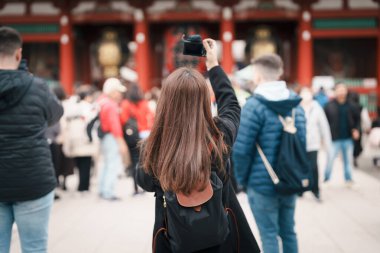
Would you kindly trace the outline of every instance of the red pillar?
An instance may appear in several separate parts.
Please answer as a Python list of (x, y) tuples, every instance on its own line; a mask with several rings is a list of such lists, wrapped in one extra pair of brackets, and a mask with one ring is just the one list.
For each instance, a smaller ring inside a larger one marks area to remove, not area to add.
[(151, 88), (150, 77), (150, 66), (151, 62), (149, 62), (150, 57), (149, 54), (149, 40), (148, 23), (146, 19), (145, 12), (140, 9), (135, 12), (135, 17), (134, 36), (137, 47), (135, 58), (136, 64), (136, 69), (138, 76), (138, 81), (141, 88), (145, 91), (149, 90)]
[(232, 43), (234, 39), (235, 34), (233, 16), (233, 9), (230, 7), (224, 7), (222, 12), (222, 16), (220, 28), (220, 33), (222, 44), (222, 66), (224, 70), (227, 74), (231, 74), (233, 72), (234, 62), (232, 51)]
[(298, 37), (298, 66), (297, 70), (298, 70), (297, 78), (300, 85), (306, 86), (310, 86), (312, 81), (313, 73), (313, 48), (312, 44), (313, 40), (311, 34), (312, 27), (311, 24), (311, 17), (310, 6), (302, 6), (301, 11), (301, 16), (299, 20)]
[(60, 77), (60, 81), (64, 89), (67, 94), (73, 94), (74, 78), (74, 62), (73, 58), (74, 54), (73, 49), (73, 45), (72, 26), (69, 13), (68, 11), (63, 11), (60, 21)]

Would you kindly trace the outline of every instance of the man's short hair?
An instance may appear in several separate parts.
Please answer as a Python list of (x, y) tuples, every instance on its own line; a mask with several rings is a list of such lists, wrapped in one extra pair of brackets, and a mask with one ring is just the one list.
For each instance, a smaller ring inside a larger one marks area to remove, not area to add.
[(14, 54), (16, 50), (22, 47), (22, 40), (20, 34), (14, 29), (9, 27), (3, 26), (1, 27), (0, 28), (0, 56), (10, 56)]
[(253, 60), (252, 65), (259, 68), (259, 70), (262, 76), (268, 81), (278, 80), (283, 73), (283, 62), (281, 58), (277, 55), (275, 54), (265, 54)]

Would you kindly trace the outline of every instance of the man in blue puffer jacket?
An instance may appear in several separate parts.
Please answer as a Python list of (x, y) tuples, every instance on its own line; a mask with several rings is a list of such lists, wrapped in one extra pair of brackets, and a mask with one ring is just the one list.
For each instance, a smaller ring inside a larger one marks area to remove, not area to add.
[(284, 81), (278, 81), (283, 72), (283, 63), (279, 56), (272, 54), (259, 57), (253, 63), (253, 80), (257, 87), (252, 97), (250, 97), (242, 110), (240, 126), (236, 142), (233, 149), (233, 158), (236, 177), (239, 184), (247, 190), (250, 206), (255, 218), (261, 237), (264, 253), (280, 253), (278, 237), (282, 240), (283, 253), (298, 253), (297, 239), (294, 227), (294, 218), (296, 199), (296, 195), (280, 195), (276, 193), (273, 183), (256, 148), (256, 143), (260, 145), (272, 167), (276, 164), (283, 127), (278, 116), (291, 116), (292, 110), (296, 109), (295, 117), (297, 132), (306, 149), (306, 132), (304, 110), (299, 106), (301, 98), (288, 89)]

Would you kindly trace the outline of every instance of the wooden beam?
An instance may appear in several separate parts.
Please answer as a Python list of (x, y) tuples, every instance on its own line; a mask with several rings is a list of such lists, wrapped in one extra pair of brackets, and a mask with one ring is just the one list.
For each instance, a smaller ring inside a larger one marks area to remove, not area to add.
[(251, 9), (250, 10), (240, 11), (235, 13), (235, 20), (238, 21), (259, 20), (280, 20), (278, 21), (287, 20), (292, 20), (297, 21), (299, 17), (299, 11), (287, 10), (269, 10), (267, 11)]
[(351, 18), (372, 17), (377, 17), (378, 15), (378, 10), (368, 9), (359, 9), (351, 10), (353, 9), (349, 10), (344, 10), (346, 11), (338, 10), (322, 10), (324, 11), (318, 10), (312, 10), (311, 13), (314, 19), (315, 18)]
[(313, 38), (369, 38), (367, 37), (373, 38), (377, 38), (379, 33), (378, 29), (330, 29), (328, 30), (312, 30), (312, 34), (311, 32)]
[(311, 5), (318, 2), (320, 0), (292, 0), (294, 3), (300, 6), (300, 9), (306, 9), (310, 8)]
[(201, 22), (199, 21), (206, 22), (219, 22), (220, 16), (220, 14), (216, 12), (214, 13), (208, 12), (199, 11), (195, 12), (173, 12), (157, 13), (153, 13), (147, 16), (148, 20), (148, 21), (153, 23), (156, 22), (173, 22), (190, 21), (195, 22), (193, 21)]
[(43, 43), (48, 42), (57, 42), (57, 44), (60, 40), (60, 35), (58, 34), (22, 34), (22, 39), (24, 43), (28, 43), (43, 42)]
[(145, 9), (149, 7), (151, 5), (152, 5), (155, 0), (128, 0), (129, 4), (134, 7), (138, 9)]
[(52, 1), (54, 6), (60, 9), (62, 10), (60, 11), (68, 10), (70, 11), (79, 5), (80, 1), (81, 0), (54, 0), (56, 1)]
[(239, 0), (213, 0), (215, 4), (216, 4), (223, 7), (233, 7), (233, 6), (238, 4), (241, 1)]
[(72, 18), (72, 22), (75, 24), (88, 24), (90, 23), (95, 24), (102, 23), (100, 24), (111, 23), (115, 23), (132, 24), (133, 22), (133, 17), (131, 14), (127, 13), (84, 13), (82, 14), (73, 15)]
[(60, 18), (58, 15), (54, 16), (47, 16), (43, 15), (39, 16), (35, 15), (31, 16), (24, 15), (20, 16), (15, 16), (11, 15), (13, 16), (0, 16), (0, 24), (24, 24), (51, 23), (58, 23)]

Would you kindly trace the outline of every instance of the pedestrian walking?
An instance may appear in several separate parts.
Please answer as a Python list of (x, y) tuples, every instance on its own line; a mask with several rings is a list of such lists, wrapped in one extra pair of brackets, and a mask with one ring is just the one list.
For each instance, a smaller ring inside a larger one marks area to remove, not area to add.
[[(63, 147), (62, 142), (63, 144), (61, 121), (62, 123), (62, 117), (61, 120), (53, 125), (47, 128), (45, 132), (45, 137), (46, 137), (50, 147), (51, 155), (56, 177), (57, 183), (57, 187), (61, 187), (64, 191), (67, 190), (66, 184), (66, 180), (67, 176), (72, 175), (75, 165), (73, 159), (67, 157), (63, 152)], [(51, 89), (58, 99), (62, 104), (66, 99), (66, 94), (61, 86), (56, 86)], [(60, 199), (60, 196), (55, 191), (55, 200)]]
[(211, 112), (211, 103), (210, 94), (206, 81), (200, 73), (193, 69), (187, 68), (178, 69), (168, 76), (164, 82), (162, 92), (158, 103), (155, 121), (150, 135), (143, 145), (141, 167), (138, 171), (138, 182), (141, 187), (148, 191), (156, 193), (156, 206), (153, 245), (153, 252), (259, 252), (256, 242), (232, 188), (229, 176), (229, 159), (230, 149), (234, 142), (239, 123), (240, 109), (238, 102), (228, 79), (222, 69), (218, 66), (216, 41), (207, 38), (202, 42), (207, 52), (206, 59), (206, 65), (218, 106), (218, 116), (213, 118)]
[[(253, 83), (257, 86), (252, 97), (248, 99), (242, 110), (241, 121), (236, 142), (233, 149), (233, 159), (237, 181), (247, 192), (250, 205), (260, 233), (264, 253), (294, 253), (298, 252), (296, 232), (294, 228), (295, 224), (294, 217), (297, 194), (283, 195), (277, 192), (257, 147), (257, 143), (273, 168), (277, 163), (277, 154), (279, 154), (280, 143), (284, 128), (279, 116), (284, 117), (294, 115), (296, 133), (306, 152), (306, 129), (304, 112), (300, 105), (301, 98), (287, 88), (286, 83), (279, 80), (283, 72), (283, 63), (280, 57), (273, 54), (261, 56), (253, 61), (252, 66)], [(282, 241), (280, 246), (278, 238)]]
[(307, 123), (306, 128), (307, 138), (306, 145), (307, 151), (308, 159), (310, 163), (313, 170), (313, 175), (314, 181), (313, 185), (312, 192), (317, 200), (320, 201), (319, 179), (318, 164), (318, 152), (322, 147), (322, 143), (325, 150), (329, 150), (331, 146), (331, 137), (330, 128), (325, 114), (323, 109), (318, 102), (313, 99), (312, 91), (308, 88), (303, 88), (300, 93), (302, 100), (301, 105), (305, 112), (306, 121)]
[(137, 167), (139, 160), (140, 154), (139, 141), (146, 139), (149, 135), (153, 125), (154, 118), (154, 114), (151, 110), (148, 104), (148, 100), (145, 100), (142, 92), (137, 84), (132, 84), (126, 93), (126, 97), (121, 104), (121, 120), (123, 128), (124, 136), (130, 152), (131, 158), (131, 164), (127, 170), (129, 175), (133, 178), (134, 184), (134, 195), (138, 194), (139, 192), (135, 176)]
[(329, 183), (333, 167), (334, 160), (340, 152), (342, 153), (344, 169), (344, 176), (347, 186), (351, 187), (353, 183), (352, 174), (353, 141), (359, 139), (360, 135), (359, 128), (360, 130), (360, 120), (357, 120), (357, 110), (355, 106), (347, 100), (348, 88), (342, 83), (340, 83), (335, 86), (335, 98), (326, 105), (325, 111), (330, 127), (331, 134), (333, 142), (328, 154), (327, 164), (326, 165), (324, 181)]
[(380, 107), (377, 107), (377, 116), (372, 122), (371, 126), (371, 130), (369, 131), (368, 140), (369, 147), (368, 148), (373, 152), (369, 152), (372, 158), (373, 164), (376, 168), (379, 168), (380, 166), (379, 162), (380, 158)]
[(16, 223), (23, 253), (40, 252), (47, 252), (48, 228), (51, 207), (53, 203), (56, 181), (48, 142), (44, 135), (46, 128), (58, 122), (63, 113), (63, 109), (55, 95), (51, 93), (45, 82), (27, 71), (26, 66), (20, 65), (22, 54), (22, 39), (17, 31), (8, 27), (0, 27), (0, 137), (1, 141), (0, 150), (0, 252), (9, 253), (13, 224)]
[(79, 183), (77, 189), (81, 193), (90, 191), (90, 179), (92, 162), (92, 158), (98, 154), (98, 147), (97, 142), (90, 140), (87, 134), (87, 126), (90, 122), (97, 114), (97, 110), (93, 102), (93, 89), (88, 86), (82, 86), (77, 89), (77, 94), (70, 99), (65, 108), (65, 112), (61, 120), (63, 133), (62, 140), (63, 138), (63, 150), (66, 156), (74, 159), (76, 167), (78, 168), (79, 174)]
[(126, 93), (126, 87), (122, 85), (119, 79), (115, 78), (110, 78), (105, 81), (103, 88), (103, 95), (98, 99), (98, 103), (100, 106), (100, 112), (99, 116), (101, 129), (104, 134), (101, 139), (101, 152), (103, 156), (103, 161), (99, 187), (99, 194), (101, 198), (108, 200), (120, 200), (116, 195), (115, 197), (114, 189), (118, 176), (123, 170), (123, 160), (128, 154), (128, 148), (123, 137), (123, 132), (119, 114), (120, 107), (119, 105), (122, 100), (124, 91)]
[(347, 96), (348, 101), (352, 104), (355, 110), (354, 117), (354, 121), (357, 122), (359, 121), (359, 138), (356, 140), (354, 140), (353, 159), (353, 163), (355, 167), (358, 167), (358, 158), (362, 152), (363, 151), (362, 140), (362, 135), (368, 133), (371, 128), (371, 121), (367, 108), (363, 107), (360, 103), (360, 96), (357, 92), (351, 91), (350, 91)]
[[(64, 117), (62, 117), (60, 121), (46, 130), (45, 134), (50, 144), (50, 147), (57, 180), (57, 186), (66, 192), (67, 188), (67, 177), (74, 174), (75, 163), (74, 159), (66, 155), (63, 149), (64, 136), (68, 135), (65, 133), (66, 129), (61, 125), (64, 125)], [(62, 87), (58, 86), (52, 89), (53, 92), (61, 102), (65, 113), (70, 109), (70, 99), (68, 99)]]

